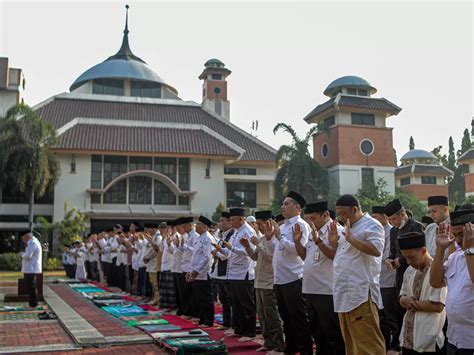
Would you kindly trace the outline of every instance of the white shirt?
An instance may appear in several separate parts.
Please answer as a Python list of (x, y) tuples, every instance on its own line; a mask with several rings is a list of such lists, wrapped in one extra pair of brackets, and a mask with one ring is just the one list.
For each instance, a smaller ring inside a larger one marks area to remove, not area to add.
[[(442, 330), (446, 319), (446, 312), (444, 306), (442, 312), (416, 312), (415, 315), (413, 334), (413, 350), (422, 353), (435, 351), (436, 343), (441, 348), (443, 347), (445, 338)], [(425, 275), (419, 300), (424, 301), (438, 302), (445, 304), (447, 293), (447, 288), (445, 287), (438, 289), (431, 287), (430, 282), (430, 270), (428, 270)], [(404, 274), (402, 287), (400, 292), (400, 296), (414, 297), (413, 284), (417, 270), (409, 266)], [(405, 315), (400, 335), (400, 345), (404, 347), (404, 341)]]
[[(302, 291), (304, 294), (333, 295), (333, 261), (324, 255), (324, 254), (314, 242), (311, 237), (306, 244), (306, 257), (304, 261)], [(329, 234), (329, 226), (332, 221), (331, 218), (319, 231), (319, 235), (322, 243), (329, 244), (328, 236)], [(340, 237), (342, 234), (343, 228), (338, 226), (338, 230)]]
[(390, 253), (390, 231), (392, 227), (390, 224), (384, 225), (385, 241), (381, 265), (380, 280), (380, 288), (391, 288), (395, 287), (396, 269), (388, 270), (384, 262), (389, 257)]
[(212, 257), (211, 252), (213, 248), (211, 244), (212, 237), (209, 232), (206, 232), (196, 238), (194, 246), (194, 251), (190, 266), (192, 271), (197, 271), (198, 273), (197, 280), (207, 280), (211, 269), (212, 263)]
[(193, 256), (195, 238), (196, 240), (199, 236), (193, 227), (193, 229), (189, 232), (188, 232), (183, 235), (184, 241), (184, 245), (179, 247), (182, 252), (181, 263), (181, 267), (183, 272), (188, 272), (192, 271), (191, 268), (191, 260)]
[[(167, 251), (172, 254), (173, 258), (173, 262), (172, 264), (171, 271), (174, 273), (182, 273), (182, 269), (181, 264), (182, 254), (183, 254), (179, 247), (172, 243), (171, 247)], [(173, 238), (178, 238), (178, 237), (177, 233)]]
[(22, 261), (22, 267), (21, 272), (26, 274), (40, 274), (42, 271), (42, 249), (40, 243), (37, 238), (33, 236), (28, 242), (25, 251), (21, 253)]
[[(93, 243), (89, 242), (85, 244), (86, 245), (88, 257), (88, 261), (90, 262), (94, 262), (99, 261), (99, 252), (97, 248)], [(92, 251), (89, 250), (92, 249)]]
[(335, 312), (342, 313), (349, 312), (364, 303), (368, 301), (369, 293), (372, 300), (378, 307), (379, 309), (383, 309), (379, 283), (379, 278), (385, 239), (383, 226), (375, 219), (365, 213), (358, 221), (351, 226), (352, 237), (362, 241), (371, 242), (380, 253), (379, 257), (372, 256), (362, 252), (354, 247), (342, 236), (338, 242), (338, 246), (335, 257), (333, 261), (333, 291)]
[(273, 258), (274, 284), (280, 285), (290, 283), (300, 279), (303, 277), (304, 262), (298, 254), (293, 239), (293, 233), (292, 229), (297, 223), (300, 225), (302, 233), (301, 243), (305, 248), (311, 233), (310, 226), (298, 215), (286, 220), (283, 225), (280, 226), (281, 235), (281, 239), (275, 244), (275, 248)]
[(134, 251), (132, 255), (132, 269), (136, 271), (138, 271), (140, 266), (140, 256), (142, 252), (142, 249), (144, 246), (143, 240), (138, 239), (134, 241), (134, 246), (137, 250), (138, 251)]
[(162, 253), (161, 267), (161, 271), (171, 271), (171, 269), (173, 262), (173, 258), (172, 254), (168, 252), (169, 247), (168, 244), (164, 238), (161, 243), (162, 247)]
[[(252, 236), (256, 236), (255, 230), (246, 222), (239, 228), (235, 230), (234, 234), (230, 238), (229, 242), (232, 246), (232, 249), (222, 248), (221, 253), (228, 256), (227, 271), (226, 275), (228, 280), (246, 280), (254, 280), (255, 276), (254, 263), (248, 255), (244, 246), (239, 242), (243, 238), (250, 240)], [(251, 243), (252, 249), (256, 249)]]
[(101, 238), (98, 242), (98, 244), (101, 250), (101, 254), (100, 259), (102, 262), (111, 262), (110, 258), (110, 254), (109, 250), (107, 246), (107, 237), (105, 238)]

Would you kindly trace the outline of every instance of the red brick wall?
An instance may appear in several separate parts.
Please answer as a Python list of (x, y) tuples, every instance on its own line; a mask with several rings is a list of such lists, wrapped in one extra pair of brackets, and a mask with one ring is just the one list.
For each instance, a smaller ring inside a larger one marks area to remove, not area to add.
[[(322, 132), (314, 136), (313, 141), (313, 154), (315, 160), (324, 167), (329, 167), (340, 164), (352, 165), (375, 166), (394, 166), (393, 153), (392, 128), (369, 127), (346, 125), (339, 125), (331, 129), (330, 134)], [(369, 156), (363, 155), (360, 150), (360, 142), (364, 139), (368, 139), (373, 142), (374, 148), (374, 153)], [(329, 153), (327, 158), (323, 159), (321, 155), (321, 148), (324, 143), (327, 143), (329, 147)]]
[(414, 195), (421, 201), (427, 201), (429, 196), (437, 195), (441, 195), (448, 196), (448, 185), (441, 185), (419, 184), (413, 184), (411, 185), (405, 185), (400, 188), (405, 192), (410, 193)]
[(474, 173), (466, 173), (465, 175), (464, 173), (465, 184), (465, 188), (466, 192), (474, 192)]
[[(227, 100), (227, 82), (223, 81), (216, 81), (210, 80), (206, 82), (207, 98), (212, 99), (216, 99), (218, 98), (222, 100)], [(218, 86), (221, 90), (221, 91), (218, 96), (214, 93), (214, 88)]]

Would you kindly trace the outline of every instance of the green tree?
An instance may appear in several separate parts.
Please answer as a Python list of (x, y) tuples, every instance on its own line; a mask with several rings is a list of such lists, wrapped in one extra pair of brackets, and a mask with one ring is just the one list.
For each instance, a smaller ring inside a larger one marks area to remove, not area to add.
[(409, 150), (414, 150), (415, 148), (415, 144), (414, 140), (412, 136), (410, 136), (409, 145)]
[(456, 168), (456, 155), (453, 139), (451, 135), (449, 138), (449, 149), (448, 154), (447, 167), (454, 172)]
[(448, 159), (446, 155), (441, 153), (442, 147), (442, 145), (438, 145), (440, 146), (435, 147), (431, 152), (437, 159), (440, 165), (447, 166), (448, 164)]
[(28, 105), (18, 104), (7, 111), (6, 116), (0, 119), (0, 186), (2, 187), (9, 183), (17, 187), (21, 193), (25, 194), (28, 199), (28, 216), (29, 228), (33, 227), (33, 208), (35, 196), (42, 197), (49, 187), (53, 186), (57, 183), (60, 173), (59, 163), (55, 156), (49, 149), (58, 143), (54, 128), (38, 116)]
[(402, 205), (407, 209), (412, 210), (414, 219), (420, 220), (422, 216), (426, 215), (427, 211), (426, 206), (422, 203), (413, 195), (409, 193), (404, 192), (398, 188), (396, 192), (394, 199), (395, 198), (399, 199)]
[(276, 200), (275, 204), (281, 203), (286, 193), (291, 190), (297, 191), (308, 201), (314, 201), (325, 198), (328, 192), (328, 175), (326, 169), (323, 169), (311, 156), (309, 152), (309, 145), (312, 138), (318, 131), (318, 127), (314, 126), (308, 131), (303, 139), (299, 137), (291, 126), (284, 123), (278, 123), (273, 130), (274, 134), (281, 130), (290, 134), (292, 141), (291, 145), (282, 145), (277, 152), (276, 161), (278, 169), (275, 181), (276, 195)]
[(217, 205), (216, 209), (211, 218), (213, 222), (218, 222), (221, 216), (221, 214), (225, 209), (225, 207), (223, 203), (221, 202), (219, 202), (218, 207)]
[[(65, 213), (62, 221), (54, 223), (51, 223), (42, 217), (38, 217), (39, 228), (42, 232), (50, 236), (54, 233), (58, 233), (59, 241), (60, 243), (57, 250), (61, 250), (64, 245), (73, 243), (76, 240), (81, 239), (81, 235), (86, 231), (86, 216), (75, 207), (70, 207), (70, 202), (66, 200), (64, 208)], [(50, 250), (54, 250), (51, 242), (50, 244)]]
[(466, 128), (463, 133), (463, 136), (461, 144), (461, 150), (460, 154), (464, 153), (465, 152), (471, 148), (471, 137), (468, 129)]
[(363, 184), (356, 194), (357, 199), (358, 198), (363, 211), (366, 212), (371, 212), (372, 207), (378, 205), (384, 205), (390, 201), (390, 196), (387, 192), (386, 189), (388, 185), (384, 178), (379, 178), (376, 183), (372, 182)]

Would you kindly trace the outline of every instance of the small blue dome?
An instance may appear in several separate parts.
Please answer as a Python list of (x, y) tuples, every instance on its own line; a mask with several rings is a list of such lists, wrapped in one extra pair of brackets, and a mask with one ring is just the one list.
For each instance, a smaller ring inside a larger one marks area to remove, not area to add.
[(146, 63), (136, 60), (113, 59), (109, 59), (92, 67), (79, 76), (70, 87), (70, 92), (88, 81), (96, 79), (127, 79), (159, 83), (168, 87), (174, 92), (177, 93), (176, 89), (165, 83), (165, 81), (158, 76)]
[(401, 157), (401, 160), (416, 159), (438, 159), (431, 152), (423, 150), (418, 149), (414, 149), (409, 151)]
[(225, 67), (225, 64), (220, 60), (216, 58), (213, 58), (206, 61), (207, 62), (203, 65), (206, 67)]
[(377, 92), (376, 87), (371, 86), (369, 82), (362, 78), (357, 76), (344, 76), (335, 80), (328, 85), (324, 92), (324, 95), (332, 97), (337, 90), (343, 87), (350, 87), (367, 88), (371, 95)]

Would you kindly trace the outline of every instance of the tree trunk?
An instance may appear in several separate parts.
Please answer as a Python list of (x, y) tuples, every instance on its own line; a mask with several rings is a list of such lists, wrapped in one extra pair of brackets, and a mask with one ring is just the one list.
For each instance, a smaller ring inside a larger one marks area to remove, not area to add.
[(34, 197), (34, 189), (32, 189), (29, 196), (28, 216), (28, 226), (30, 230), (33, 228), (33, 215)]

